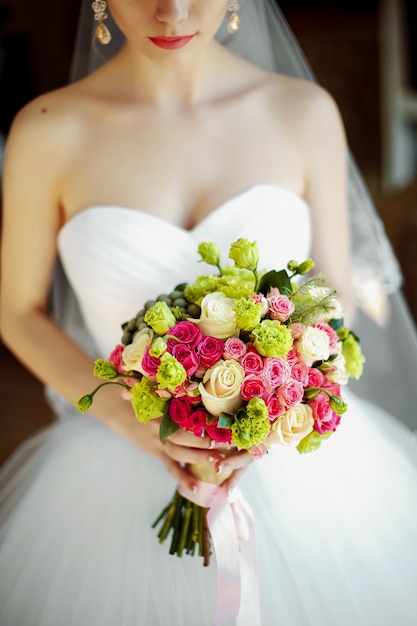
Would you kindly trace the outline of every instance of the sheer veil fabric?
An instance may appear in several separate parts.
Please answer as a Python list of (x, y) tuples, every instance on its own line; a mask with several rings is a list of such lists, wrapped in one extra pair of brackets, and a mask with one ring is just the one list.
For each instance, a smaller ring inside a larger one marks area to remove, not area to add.
[[(349, 153), (348, 201), (351, 233), (352, 277), (359, 306), (354, 325), (362, 341), (369, 363), (361, 380), (352, 384), (352, 388), (360, 395), (387, 409), (413, 428), (417, 428), (417, 389), (412, 375), (417, 369), (417, 336), (414, 323), (400, 289), (402, 280), (401, 270), (383, 226), (353, 156)], [(220, 28), (216, 38), (234, 53), (268, 70), (279, 72), (315, 81), (315, 77), (295, 37), (275, 0), (241, 0), (240, 5), (241, 26), (238, 33), (232, 36), (227, 33), (225, 20)], [(74, 81), (93, 71), (117, 52), (123, 44), (123, 36), (109, 14), (107, 22), (112, 34), (112, 42), (106, 46), (99, 45), (94, 37), (95, 23), (93, 19), (90, 0), (82, 0), (79, 22), (70, 79)], [(55, 282), (60, 297), (53, 297), (55, 315), (77, 342), (81, 335), (83, 345), (89, 345), (92, 352), (94, 348), (82, 328), (76, 305), (60, 271)], [(399, 392), (392, 395), (392, 389)]]

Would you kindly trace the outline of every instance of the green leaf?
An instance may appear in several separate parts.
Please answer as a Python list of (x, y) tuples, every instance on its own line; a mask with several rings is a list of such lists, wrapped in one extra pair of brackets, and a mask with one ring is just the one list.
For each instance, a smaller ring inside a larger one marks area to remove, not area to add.
[(332, 319), (328, 321), (329, 325), (336, 331), (343, 327), (344, 325), (344, 319), (342, 318), (338, 318), (340, 319)]
[(291, 295), (293, 291), (291, 281), (285, 269), (278, 271), (272, 270), (263, 275), (260, 281), (258, 290), (266, 296), (271, 288), (275, 287), (279, 289), (281, 295)]
[(222, 428), (231, 429), (233, 424), (233, 418), (234, 417), (229, 414), (222, 412), (221, 412), (219, 416), (219, 420), (217, 426), (218, 428)]
[(184, 283), (181, 283), (176, 286), (175, 285), (174, 291), (181, 291), (181, 292), (185, 290), (185, 289), (188, 284), (187, 282), (182, 282)]
[(159, 433), (160, 441), (162, 441), (171, 435), (175, 432), (180, 428), (178, 424), (172, 420), (167, 411), (165, 413), (160, 423), (160, 428)]

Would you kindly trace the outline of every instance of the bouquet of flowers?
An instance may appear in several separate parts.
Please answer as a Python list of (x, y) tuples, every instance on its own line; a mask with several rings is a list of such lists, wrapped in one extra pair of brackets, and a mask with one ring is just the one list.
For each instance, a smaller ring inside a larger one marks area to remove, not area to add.
[[(170, 294), (162, 294), (145, 304), (134, 318), (122, 325), (123, 333), (121, 343), (115, 347), (108, 360), (97, 359), (93, 373), (105, 381), (76, 404), (83, 413), (91, 406), (94, 394), (105, 384), (119, 384), (127, 391), (136, 417), (141, 422), (159, 418), (161, 441), (180, 428), (239, 450), (245, 449), (255, 457), (262, 457), (273, 443), (293, 447), (301, 453), (313, 451), (336, 430), (347, 407), (341, 395), (341, 387), (351, 377), (359, 378), (364, 360), (356, 335), (344, 326), (340, 304), (336, 294), (322, 275), (305, 277), (315, 265), (311, 258), (301, 263), (290, 261), (284, 269), (258, 272), (258, 243), (240, 239), (231, 245), (229, 256), (235, 265), (221, 266), (218, 247), (212, 242), (201, 243), (198, 248), (202, 261), (216, 268), (216, 274), (199, 275), (195, 283), (177, 285)], [(177, 492), (153, 525), (161, 524), (159, 539), (163, 543), (172, 529), (170, 553), (180, 556), (197, 552), (209, 563), (210, 543), (205, 517), (207, 510)], [(189, 465), (188, 470), (202, 481), (218, 484), (229, 477), (226, 473), (216, 474), (214, 468), (206, 465)]]

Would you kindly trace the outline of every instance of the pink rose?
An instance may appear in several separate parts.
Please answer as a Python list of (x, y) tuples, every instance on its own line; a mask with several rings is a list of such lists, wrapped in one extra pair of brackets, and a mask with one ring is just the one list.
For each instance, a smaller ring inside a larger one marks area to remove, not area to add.
[(339, 342), (339, 338), (335, 330), (327, 323), (323, 321), (319, 321), (313, 325), (317, 328), (324, 331), (328, 335), (329, 339), (329, 345), (331, 349), (331, 353), (334, 353), (335, 349), (336, 349)]
[(284, 413), (285, 409), (282, 404), (281, 398), (274, 392), (263, 398), (265, 402), (268, 410), (268, 419), (273, 421)]
[(290, 365), (285, 359), (279, 358), (267, 358), (265, 361), (265, 366), (263, 371), (262, 376), (266, 381), (268, 386), (272, 389), (277, 387), (281, 385), (287, 381), (290, 375)]
[(244, 400), (249, 400), (254, 397), (262, 397), (266, 390), (264, 381), (258, 376), (254, 374), (249, 374), (244, 378), (242, 382), (240, 391), (241, 395)]
[(227, 339), (224, 345), (223, 359), (233, 359), (239, 361), (244, 354), (245, 354), (247, 350), (246, 345), (243, 341), (236, 337), (232, 337)]
[[(194, 348), (200, 341), (202, 336), (199, 326), (194, 323), (187, 321), (180, 321), (170, 328), (167, 332), (167, 334), (172, 335), (178, 338), (182, 344), (187, 344), (190, 348)], [(168, 340), (169, 342), (173, 342), (175, 340)]]
[(300, 361), (293, 364), (291, 368), (291, 378), (301, 383), (305, 387), (308, 382), (308, 374), (309, 368), (306, 363)]
[(199, 365), (199, 360), (197, 355), (188, 345), (181, 343), (182, 344), (177, 344), (172, 347), (171, 353), (183, 366), (186, 371), (187, 376), (190, 376), (195, 373)]
[(262, 303), (263, 307), (261, 311), (261, 316), (263, 317), (267, 314), (269, 306), (268, 305), (268, 301), (262, 293), (256, 293), (258, 294), (253, 294), (248, 297), (252, 299), (257, 303)]
[(322, 387), (322, 385), (324, 381), (324, 377), (321, 371), (317, 368), (309, 368), (308, 373), (308, 377), (307, 386), (318, 387)]
[(208, 417), (209, 417), (209, 413), (203, 409), (198, 409), (193, 411), (189, 417), (186, 428), (194, 433), (197, 437), (201, 437), (204, 433), (205, 428)]
[(304, 389), (302, 384), (297, 381), (291, 379), (286, 383), (277, 389), (276, 392), (285, 408), (287, 409), (295, 405), (301, 401), (303, 397), (304, 393)]
[(199, 357), (202, 365), (207, 368), (212, 367), (215, 363), (221, 359), (223, 352), (224, 348), (224, 344), (220, 339), (210, 336), (203, 336), (202, 339), (198, 345), (196, 350)]
[(308, 402), (313, 414), (314, 424), (315, 429), (321, 434), (330, 430), (335, 431), (340, 421), (340, 417), (331, 409), (328, 396), (321, 392), (316, 398)]
[(269, 315), (273, 320), (277, 320), (281, 322), (285, 322), (290, 316), (294, 310), (294, 306), (290, 299), (286, 295), (281, 295), (277, 289), (272, 289), (268, 295)]
[(160, 364), (160, 359), (149, 354), (150, 346), (147, 346), (146, 350), (141, 363), (141, 367), (144, 373), (150, 376), (156, 376), (158, 368)]
[(295, 346), (293, 346), (286, 356), (286, 359), (291, 366), (295, 363), (300, 361), (299, 354)]
[(263, 371), (264, 365), (263, 357), (256, 351), (251, 351), (246, 352), (239, 361), (241, 365), (245, 371), (246, 374), (254, 374), (259, 373)]
[(123, 373), (125, 370), (123, 364), (122, 356), (125, 348), (125, 346), (120, 344), (113, 349), (108, 359), (108, 361), (114, 365), (118, 372), (119, 372)]
[(340, 396), (341, 394), (341, 389), (340, 384), (331, 381), (325, 376), (324, 375), (323, 380), (321, 387), (327, 390), (332, 394), (336, 396)]
[(293, 339), (296, 339), (302, 336), (305, 331), (305, 327), (306, 328), (304, 324), (297, 322), (293, 322), (295, 323), (291, 323), (288, 327), (291, 332)]
[(173, 397), (169, 403), (168, 411), (170, 416), (172, 420), (176, 423), (182, 428), (186, 428), (191, 414), (191, 404), (184, 398), (177, 398)]
[(231, 429), (225, 428), (219, 428), (217, 425), (219, 420), (217, 420), (206, 424), (206, 432), (209, 437), (213, 440), (217, 442), (232, 443), (232, 433)]

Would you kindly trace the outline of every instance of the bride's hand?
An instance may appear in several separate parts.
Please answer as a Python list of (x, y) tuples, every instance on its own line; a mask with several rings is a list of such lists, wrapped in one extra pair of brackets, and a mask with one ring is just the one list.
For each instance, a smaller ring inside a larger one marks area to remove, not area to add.
[(166, 466), (177, 481), (194, 490), (198, 490), (198, 484), (193, 477), (182, 467), (183, 463), (212, 465), (218, 474), (225, 472), (233, 473), (223, 484), (230, 489), (239, 479), (249, 464), (253, 461), (253, 457), (247, 452), (243, 450), (239, 451), (235, 448), (222, 444), (216, 444), (213, 448), (213, 441), (207, 436), (197, 437), (193, 434), (180, 429), (162, 443), (167, 459)]
[(122, 412), (111, 426), (113, 430), (138, 447), (149, 454), (158, 458), (163, 462), (169, 472), (178, 483), (195, 492), (198, 490), (198, 481), (185, 469), (184, 464), (207, 464), (213, 466), (218, 473), (232, 471), (232, 476), (224, 482), (226, 486), (231, 487), (236, 483), (247, 466), (252, 462), (253, 458), (245, 451), (231, 451), (227, 446), (227, 456), (226, 449), (222, 444), (212, 447), (212, 440), (208, 437), (197, 437), (193, 434), (180, 429), (168, 438), (161, 442), (159, 436), (159, 429), (160, 419), (151, 420), (145, 424), (138, 422), (134, 416), (130, 406), (126, 406), (127, 410)]

